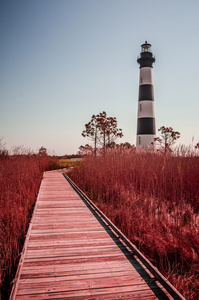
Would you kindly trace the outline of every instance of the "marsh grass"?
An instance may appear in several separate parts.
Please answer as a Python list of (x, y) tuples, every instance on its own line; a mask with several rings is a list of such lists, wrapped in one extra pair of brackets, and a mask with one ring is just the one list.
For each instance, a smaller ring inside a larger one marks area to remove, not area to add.
[(129, 149), (122, 149), (108, 152), (105, 157), (97, 156), (87, 156), (78, 167), (71, 170), (70, 176), (78, 185), (98, 206), (122, 231), (158, 268), (187, 299), (199, 299), (199, 293), (199, 182), (199, 156), (193, 155), (193, 153), (179, 153), (175, 155), (168, 155), (142, 152), (138, 153)]
[(8, 299), (11, 288), (11, 282), (14, 278), (20, 255), (23, 245), (28, 226), (39, 188), (43, 172), (50, 169), (58, 168), (57, 161), (55, 158), (47, 156), (41, 156), (30, 154), (22, 155), (15, 155), (11, 156), (7, 155), (0, 156), (0, 299)]

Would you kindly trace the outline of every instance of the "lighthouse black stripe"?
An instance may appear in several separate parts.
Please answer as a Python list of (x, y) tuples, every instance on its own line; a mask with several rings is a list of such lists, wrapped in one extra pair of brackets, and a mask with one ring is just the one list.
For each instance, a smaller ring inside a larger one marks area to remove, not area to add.
[(140, 68), (145, 67), (149, 67), (153, 68), (153, 63), (155, 62), (155, 58), (151, 52), (142, 52), (140, 56), (138, 57), (137, 62), (140, 64)]
[(147, 84), (143, 84), (145, 85), (140, 85), (139, 88), (139, 101), (145, 100), (149, 100), (154, 101), (153, 85)]
[(146, 134), (150, 134), (155, 135), (155, 118), (138, 118), (137, 127), (137, 135)]

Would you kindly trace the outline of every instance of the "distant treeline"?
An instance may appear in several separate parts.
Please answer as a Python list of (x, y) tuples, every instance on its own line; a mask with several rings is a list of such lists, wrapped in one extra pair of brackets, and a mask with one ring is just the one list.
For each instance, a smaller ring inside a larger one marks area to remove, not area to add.
[(83, 156), (84, 155), (76, 154), (72, 154), (70, 155), (56, 156), (58, 159), (65, 159), (78, 158), (82, 158)]

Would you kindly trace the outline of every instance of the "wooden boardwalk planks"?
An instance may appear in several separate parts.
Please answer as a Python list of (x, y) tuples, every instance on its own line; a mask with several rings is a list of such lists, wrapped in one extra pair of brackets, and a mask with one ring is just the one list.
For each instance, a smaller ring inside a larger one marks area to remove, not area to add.
[(65, 179), (60, 171), (54, 171), (50, 172), (46, 172), (42, 181), (36, 205), (29, 229), (17, 274), (16, 279), (10, 299), (128, 299), (172, 299), (159, 285), (152, 280), (148, 271), (139, 261), (135, 256), (134, 258), (119, 239), (87, 206)]

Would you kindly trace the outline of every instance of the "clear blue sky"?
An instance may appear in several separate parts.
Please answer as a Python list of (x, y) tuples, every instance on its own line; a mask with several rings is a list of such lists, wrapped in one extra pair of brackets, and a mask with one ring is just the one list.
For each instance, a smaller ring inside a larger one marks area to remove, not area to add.
[(118, 121), (118, 126), (123, 129), (124, 136), (120, 141), (135, 144), (136, 136), (137, 111), (139, 76), (139, 66), (136, 60), (140, 52), (140, 46), (146, 40), (152, 44), (152, 49), (156, 59), (153, 70), (154, 80), (156, 124), (157, 129), (162, 125), (171, 126), (182, 134), (179, 143), (187, 145), (191, 144), (194, 136), (193, 145), (199, 141), (199, 34), (199, 0), (193, 0), (89, 0), (0, 0), (0, 137), (4, 137), (8, 149), (21, 145), (28, 147), (36, 151), (42, 146), (58, 155), (76, 153), (80, 145), (88, 143), (86, 138), (81, 137), (81, 133), (84, 129), (84, 124), (88, 122), (93, 114), (97, 114), (105, 110), (109, 116), (116, 117)]

